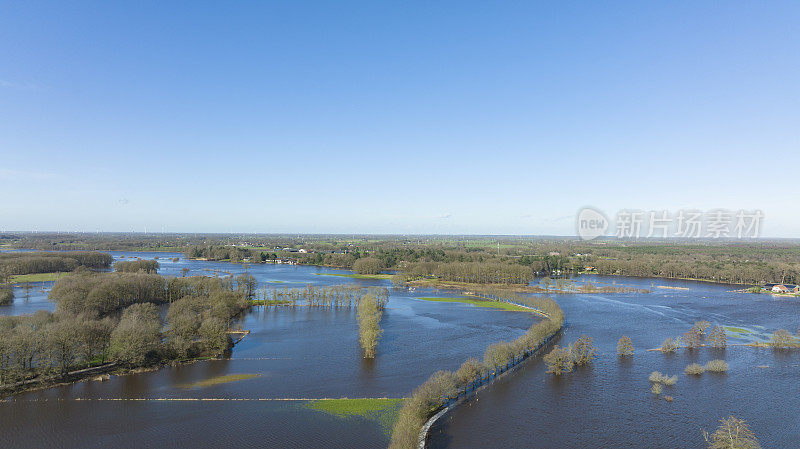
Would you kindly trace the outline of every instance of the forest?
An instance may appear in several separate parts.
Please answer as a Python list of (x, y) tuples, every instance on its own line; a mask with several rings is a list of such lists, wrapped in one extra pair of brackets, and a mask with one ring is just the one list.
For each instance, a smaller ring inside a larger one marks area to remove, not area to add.
[(13, 387), (14, 382), (60, 375), (70, 371), (111, 362), (117, 368), (127, 369), (206, 355), (217, 355), (230, 348), (232, 343), (229, 333), (233, 319), (247, 307), (249, 278), (245, 274), (235, 278), (196, 277), (168, 278), (143, 272), (129, 273), (80, 271), (56, 281), (50, 295), (57, 305), (56, 313), (40, 311), (30, 315), (0, 317), (0, 382), (3, 388)]

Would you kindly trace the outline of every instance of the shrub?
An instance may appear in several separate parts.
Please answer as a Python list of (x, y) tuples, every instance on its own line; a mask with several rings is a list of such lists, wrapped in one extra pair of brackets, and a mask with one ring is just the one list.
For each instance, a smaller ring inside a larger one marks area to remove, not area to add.
[(661, 394), (662, 390), (662, 385), (659, 383), (653, 383), (651, 386), (651, 392), (656, 395), (657, 395)]
[(687, 365), (684, 372), (688, 375), (700, 375), (706, 370), (703, 366), (696, 363), (694, 363)]
[(716, 359), (718, 360), (712, 360), (706, 363), (704, 367), (705, 371), (714, 372), (724, 372), (728, 371), (728, 364), (723, 360)]
[(626, 357), (633, 356), (634, 352), (634, 348), (632, 342), (630, 338), (626, 336), (622, 336), (619, 340), (617, 346), (617, 353), (619, 357)]
[(678, 339), (668, 338), (662, 343), (660, 350), (664, 353), (672, 353), (676, 351), (679, 346)]
[(547, 354), (542, 358), (548, 367), (547, 372), (555, 375), (559, 375), (573, 371), (574, 364), (574, 360), (570, 352), (567, 348), (560, 347), (557, 345)]
[(657, 371), (653, 371), (649, 377), (649, 381), (656, 384), (662, 384), (666, 386), (673, 386), (677, 381), (677, 376), (670, 376), (663, 374)]
[(761, 449), (761, 445), (745, 421), (731, 416), (729, 418), (721, 419), (720, 424), (714, 433), (709, 435), (704, 429), (703, 434), (709, 449)]

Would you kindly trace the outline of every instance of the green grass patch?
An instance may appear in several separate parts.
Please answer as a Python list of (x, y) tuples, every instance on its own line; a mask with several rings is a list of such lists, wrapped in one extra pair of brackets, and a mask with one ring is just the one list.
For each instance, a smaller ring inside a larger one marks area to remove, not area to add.
[(378, 422), (383, 430), (387, 435), (391, 433), (392, 428), (397, 419), (398, 413), (402, 405), (403, 399), (388, 398), (371, 398), (353, 399), (344, 398), (340, 399), (325, 399), (310, 401), (304, 404), (305, 407), (330, 414), (341, 418), (360, 417)]
[(54, 281), (62, 277), (70, 275), (68, 273), (57, 273), (41, 273), (18, 275), (11, 276), (11, 280), (9, 281), (13, 284), (16, 284), (32, 282), (47, 282)]
[(727, 332), (734, 333), (745, 334), (749, 334), (753, 332), (751, 331), (743, 328), (728, 326), (724, 326), (724, 328)]
[(243, 380), (259, 377), (259, 374), (233, 374), (214, 377), (193, 383), (180, 385), (180, 388), (189, 389), (210, 387), (211, 386)]
[(392, 279), (393, 275), (391, 274), (371, 274), (339, 273), (314, 273), (317, 275), (333, 276), (346, 277), (358, 279), (386, 280)]
[(470, 304), (479, 307), (493, 308), (507, 311), (530, 312), (532, 311), (528, 308), (505, 302), (486, 300), (471, 297), (463, 296), (461, 297), (450, 297), (446, 298), (432, 297), (418, 297), (417, 299), (436, 302), (453, 302)]

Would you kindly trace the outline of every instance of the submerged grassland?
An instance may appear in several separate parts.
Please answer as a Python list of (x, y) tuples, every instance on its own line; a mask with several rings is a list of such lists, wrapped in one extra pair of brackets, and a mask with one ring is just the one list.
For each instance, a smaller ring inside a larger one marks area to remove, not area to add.
[(447, 298), (433, 297), (419, 297), (416, 299), (435, 302), (443, 302), (464, 303), (473, 305), (477, 307), (493, 308), (506, 311), (531, 312), (531, 309), (507, 302), (486, 300), (480, 298), (465, 296), (459, 297), (451, 297)]
[(404, 399), (392, 398), (357, 398), (353, 399), (345, 398), (339, 399), (324, 399), (309, 401), (302, 406), (307, 408), (323, 412), (342, 418), (348, 418), (359, 417), (378, 422), (384, 432), (388, 435), (397, 420), (398, 414)]
[(49, 282), (54, 281), (62, 277), (69, 275), (71, 273), (57, 272), (51, 272), (49, 273), (41, 273), (27, 274), (15, 275), (11, 276), (10, 281), (11, 284), (16, 284), (32, 282)]
[(192, 383), (180, 385), (181, 388), (190, 389), (202, 388), (249, 379), (259, 377), (259, 374), (233, 374), (229, 375), (218, 376)]

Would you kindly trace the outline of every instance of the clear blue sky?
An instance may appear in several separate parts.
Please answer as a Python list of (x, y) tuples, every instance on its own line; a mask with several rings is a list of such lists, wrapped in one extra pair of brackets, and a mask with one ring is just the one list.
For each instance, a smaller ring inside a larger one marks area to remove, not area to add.
[(620, 209), (762, 209), (766, 236), (800, 237), (798, 158), (800, 154), (800, 3), (779, 1), (473, 2), (446, 2), (128, 2), (2, 2), (0, 16), (0, 230), (26, 230), (356, 233), (574, 234), (575, 210), (588, 204), (610, 212)]

